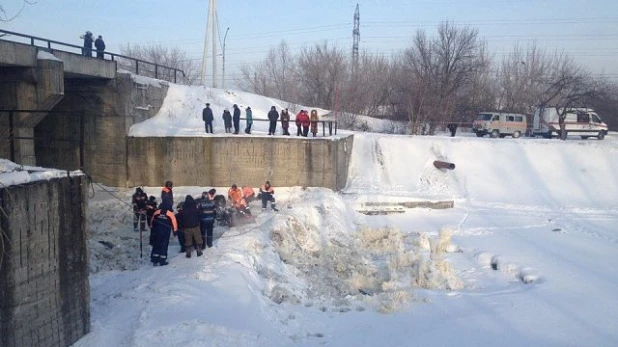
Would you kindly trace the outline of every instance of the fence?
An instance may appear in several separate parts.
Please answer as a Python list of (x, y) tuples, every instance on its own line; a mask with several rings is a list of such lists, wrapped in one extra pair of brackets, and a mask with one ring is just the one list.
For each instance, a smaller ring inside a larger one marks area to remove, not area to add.
[[(319, 120), (317, 121), (311, 121), (311, 123), (321, 123), (322, 127), (322, 136), (326, 138), (326, 129), (328, 129), (328, 136), (337, 135), (338, 126), (338, 122), (329, 120), (330, 121)], [(270, 122), (270, 120), (266, 119), (255, 119), (254, 117), (253, 122)], [(296, 125), (294, 120), (292, 120), (289, 122), (291, 126)], [(239, 119), (246, 122), (246, 118), (241, 118)], [(276, 121), (279, 125), (280, 127), (281, 120)]]
[[(140, 63), (142, 68), (146, 66), (154, 68), (154, 78), (166, 79), (163, 77), (167, 77), (170, 82), (176, 83), (179, 72), (184, 79), (185, 75), (184, 71), (180, 69), (166, 66), (146, 61), (115, 53), (104, 51), (99, 51), (95, 49), (90, 49), (94, 52), (103, 53), (103, 56), (109, 56), (111, 61), (117, 61), (119, 57), (121, 59), (118, 63), (122, 63), (122, 59), (125, 59), (131, 62), (131, 65), (135, 64), (135, 74), (140, 74)], [(55, 50), (77, 54), (73, 51), (80, 50), (80, 55), (84, 55), (84, 46), (75, 45), (48, 39), (9, 31), (0, 29), (0, 40), (15, 42), (21, 42), (17, 40), (7, 40), (7, 36), (12, 36), (18, 38), (26, 39), (32, 47), (33, 46), (43, 48), (53, 52)], [(36, 41), (41, 41), (45, 43), (45, 45), (38, 45)], [(173, 72), (173, 81), (171, 80), (171, 72)], [(61, 47), (65, 49), (59, 49), (56, 47)], [(68, 48), (73, 50), (65, 50)], [(170, 73), (166, 75), (166, 71)]]

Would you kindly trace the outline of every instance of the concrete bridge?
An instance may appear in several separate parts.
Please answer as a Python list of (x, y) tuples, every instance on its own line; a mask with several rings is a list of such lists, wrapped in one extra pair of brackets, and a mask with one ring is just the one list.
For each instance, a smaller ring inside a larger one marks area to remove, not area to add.
[[(118, 70), (118, 59), (133, 59), (105, 51), (105, 60), (81, 55), (82, 47), (0, 30), (30, 42), (14, 42), (0, 36), (0, 156), (23, 165), (32, 165), (71, 170), (82, 168), (96, 181), (112, 186), (162, 185), (165, 180), (171, 179), (178, 185), (225, 186), (235, 182), (256, 186), (271, 178), (279, 186), (320, 186), (337, 189), (345, 186), (352, 138), (293, 139), (227, 138), (134, 138), (126, 136), (130, 127), (156, 115), (167, 93), (169, 84), (163, 80), (153, 83)], [(148, 62), (133, 60), (134, 72), (143, 73)], [(155, 72), (170, 68), (154, 65), (151, 71)], [(174, 81), (179, 70), (166, 74)], [(44, 42), (37, 47), (36, 40)]]

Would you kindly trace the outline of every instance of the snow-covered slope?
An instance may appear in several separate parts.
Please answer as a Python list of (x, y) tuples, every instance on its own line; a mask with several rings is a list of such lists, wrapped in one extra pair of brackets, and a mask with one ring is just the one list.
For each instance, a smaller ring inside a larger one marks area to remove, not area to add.
[[(89, 218), (92, 298), (92, 331), (75, 346), (403, 346), (488, 345), (515, 346), (530, 345), (557, 346), (572, 345), (609, 346), (618, 345), (618, 329), (614, 312), (618, 311), (616, 262), (618, 255), (616, 228), (618, 221), (618, 139), (611, 135), (604, 140), (479, 139), (461, 134), (454, 138), (442, 136), (422, 137), (355, 134), (347, 188), (340, 194), (323, 188), (275, 187), (280, 212), (262, 211), (258, 203), (250, 205), (257, 217), (256, 223), (231, 229), (215, 227), (215, 246), (198, 259), (175, 255), (179, 248), (174, 239), (170, 246), (170, 266), (153, 268), (148, 262), (149, 246), (144, 242), (144, 258), (139, 257), (139, 236), (132, 231), (130, 209), (100, 189), (91, 201)], [(187, 90), (183, 93), (169, 96), (167, 111), (178, 110), (192, 121), (160, 115), (146, 122), (159, 122), (158, 127), (184, 135), (202, 132), (201, 103), (194, 100), (205, 91)], [(400, 203), (423, 199), (455, 201), (455, 208), (442, 210), (404, 208)], [(397, 213), (382, 215), (364, 215), (356, 211), (377, 202)], [(208, 187), (174, 187), (177, 201), (189, 193), (195, 196)], [(241, 93), (229, 98), (213, 95), (211, 104), (237, 103), (243, 106)], [(454, 162), (455, 171), (440, 171), (432, 166), (434, 160)], [(270, 107), (271, 101), (258, 105), (254, 96), (245, 96), (253, 108)], [(114, 195), (129, 202), (131, 191), (116, 189)], [(159, 196), (160, 187), (145, 187), (147, 194)]]

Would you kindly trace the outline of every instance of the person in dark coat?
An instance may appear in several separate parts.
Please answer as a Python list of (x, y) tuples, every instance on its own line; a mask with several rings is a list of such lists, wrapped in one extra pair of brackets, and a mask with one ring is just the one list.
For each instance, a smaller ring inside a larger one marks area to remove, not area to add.
[(447, 126), (447, 127), (451, 134), (451, 137), (454, 137), (456, 133), (458, 126), (458, 124), (456, 123), (449, 123)]
[(158, 205), (154, 196), (150, 196), (148, 201), (146, 204), (146, 211), (147, 219), (150, 230), (149, 244), (152, 246), (154, 243), (154, 235), (152, 231), (151, 221), (155, 211), (158, 209)]
[(202, 116), (203, 120), (205, 123), (205, 129), (206, 133), (214, 133), (213, 130), (213, 124), (214, 118), (212, 110), (209, 103), (206, 103), (206, 107), (203, 109)]
[(178, 237), (178, 241), (180, 246), (180, 251), (178, 252), (182, 253), (186, 251), (185, 246), (185, 234), (183, 230), (183, 228), (180, 222), (183, 210), (184, 202), (180, 202), (176, 207), (176, 211), (175, 216), (178, 223), (178, 229), (176, 235)]
[(234, 134), (238, 134), (239, 132), (240, 124), (240, 120), (241, 112), (239, 108), (235, 103), (233, 106), (233, 120), (234, 130)]
[(272, 106), (270, 111), (268, 113), (268, 118), (270, 122), (269, 129), (269, 135), (275, 135), (276, 129), (277, 121), (279, 117), (279, 113), (276, 111), (276, 107)]
[(225, 132), (227, 133), (231, 133), (232, 123), (232, 117), (228, 109), (225, 109), (222, 117), (224, 122)]
[[(139, 187), (138, 187), (132, 197), (133, 215), (134, 213), (133, 223), (133, 227), (134, 231), (146, 231), (147, 219), (147, 209), (148, 195)], [(138, 223), (140, 228), (139, 230), (138, 229)]]
[(250, 107), (247, 107), (246, 110), (246, 124), (245, 133), (247, 134), (251, 134), (251, 129), (253, 122), (252, 111)]
[(206, 247), (211, 248), (213, 245), (213, 231), (216, 215), (216, 206), (215, 202), (216, 190), (211, 188), (208, 192), (202, 192), (202, 198), (198, 202), (198, 208), (201, 212), (201, 216), (200, 227), (202, 236), (206, 241), (202, 248)]
[(94, 44), (97, 51), (97, 58), (100, 59), (104, 59), (104, 51), (106, 47), (101, 35), (100, 34), (96, 40), (95, 40)]
[(151, 229), (154, 235), (153, 240), (153, 245), (151, 253), (151, 261), (154, 266), (160, 265), (161, 266), (168, 265), (167, 259), (167, 255), (170, 236), (170, 232), (172, 232), (176, 235), (178, 228), (177, 221), (172, 211), (172, 206), (167, 200), (162, 203), (160, 209), (156, 210), (151, 221)]
[(80, 36), (84, 41), (83, 45), (82, 54), (84, 56), (92, 57), (92, 49), (94, 40), (93, 38), (93, 34), (89, 31), (87, 31), (84, 35)]
[(288, 130), (289, 128), (290, 116), (287, 108), (283, 110), (282, 109), (280, 119), (281, 117), (281, 123), (283, 131), (282, 133), (283, 135), (287, 135), (289, 136), (290, 134)]
[(171, 210), (173, 211), (173, 206), (174, 202), (173, 195), (173, 190), (172, 192), (173, 185), (172, 181), (166, 181), (161, 193), (161, 206), (165, 203), (169, 204)]
[(259, 197), (261, 198), (262, 202), (262, 210), (265, 210), (267, 206), (267, 202), (270, 201), (272, 210), (276, 211), (277, 213), (278, 209), (276, 207), (274, 195), (274, 186), (273, 188), (269, 181), (266, 181), (265, 184), (260, 187)]
[(195, 201), (191, 195), (187, 195), (183, 205), (183, 210), (179, 217), (180, 217), (178, 222), (184, 233), (184, 237), (185, 241), (184, 246), (187, 258), (191, 258), (192, 246), (195, 245), (196, 252), (198, 257), (202, 255), (202, 248), (203, 240), (200, 231), (201, 211), (199, 210)]

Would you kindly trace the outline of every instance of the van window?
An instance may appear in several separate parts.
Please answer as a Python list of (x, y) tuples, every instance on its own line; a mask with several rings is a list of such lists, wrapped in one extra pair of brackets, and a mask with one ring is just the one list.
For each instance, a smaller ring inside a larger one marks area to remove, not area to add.
[(592, 113), (592, 118), (594, 123), (602, 123), (602, 122), (598, 116), (599, 115), (593, 114)]
[(479, 114), (477, 118), (477, 120), (487, 121), (491, 120), (492, 116), (491, 114)]
[(515, 121), (515, 117), (513, 116), (507, 116), (506, 119), (507, 122), (513, 122)]
[(523, 122), (523, 116), (516, 116), (515, 119), (516, 122)]
[(577, 122), (580, 123), (589, 123), (590, 121), (590, 115), (587, 113), (578, 113), (577, 116)]
[(493, 121), (499, 121), (499, 115), (495, 115), (492, 120)]

